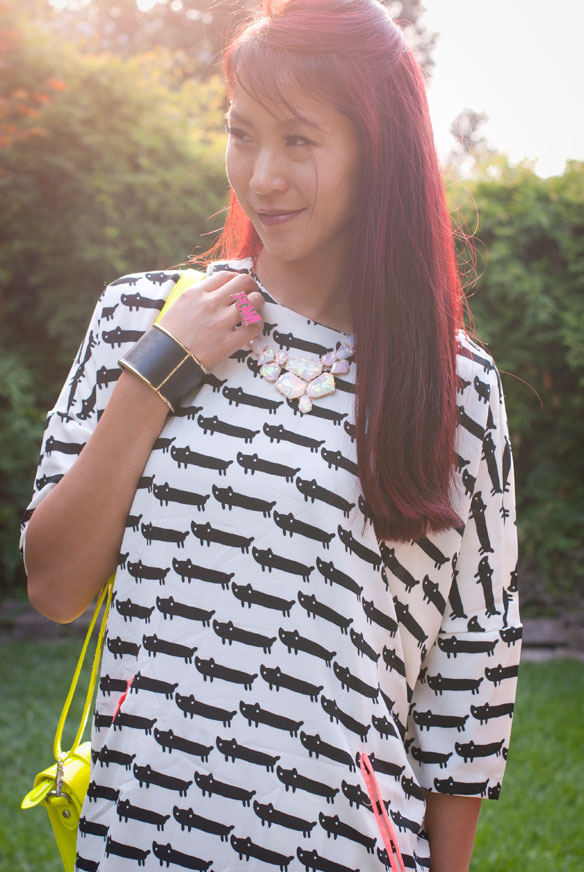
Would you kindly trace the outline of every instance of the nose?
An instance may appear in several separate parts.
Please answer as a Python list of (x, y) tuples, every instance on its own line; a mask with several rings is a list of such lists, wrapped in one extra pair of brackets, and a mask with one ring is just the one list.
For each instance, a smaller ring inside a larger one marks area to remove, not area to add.
[(284, 169), (283, 161), (281, 156), (275, 149), (266, 147), (259, 150), (256, 156), (250, 181), (250, 186), (254, 194), (258, 196), (265, 196), (275, 192), (281, 192), (287, 189), (288, 183)]

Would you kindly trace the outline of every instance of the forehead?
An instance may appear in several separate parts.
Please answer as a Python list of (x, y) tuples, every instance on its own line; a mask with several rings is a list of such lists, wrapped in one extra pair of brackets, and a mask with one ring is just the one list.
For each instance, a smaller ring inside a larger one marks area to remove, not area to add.
[(243, 85), (236, 81), (232, 90), (229, 111), (230, 116), (252, 124), (279, 127), (301, 124), (311, 127), (324, 133), (345, 133), (353, 130), (353, 125), (349, 118), (338, 111), (332, 104), (315, 97), (296, 87), (288, 87), (280, 99), (254, 96)]

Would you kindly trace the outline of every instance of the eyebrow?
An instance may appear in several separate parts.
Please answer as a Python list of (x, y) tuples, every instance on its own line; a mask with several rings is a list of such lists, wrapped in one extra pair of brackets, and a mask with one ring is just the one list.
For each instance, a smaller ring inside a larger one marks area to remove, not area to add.
[[(292, 127), (300, 123), (319, 131), (323, 130), (323, 126), (315, 119), (301, 115), (297, 116), (292, 116), (283, 119), (277, 122), (277, 126), (281, 128)], [(254, 123), (236, 110), (229, 108), (225, 114), (225, 118), (236, 122), (241, 123), (253, 128)]]

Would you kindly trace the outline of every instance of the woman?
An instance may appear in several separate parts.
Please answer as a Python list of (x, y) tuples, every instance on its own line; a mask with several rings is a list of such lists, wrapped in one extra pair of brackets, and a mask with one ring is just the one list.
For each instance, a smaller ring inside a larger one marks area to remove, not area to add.
[(399, 32), (377, 0), (286, 0), (268, 3), (225, 53), (230, 214), (206, 278), (190, 288), (151, 326), (179, 276), (172, 272), (126, 276), (105, 289), (71, 374), (49, 419), (25, 542), (30, 600), (53, 620), (68, 622), (80, 614), (118, 566), (92, 734), (94, 764), (78, 842), (78, 869), (158, 868), (161, 864), (225, 872), (258, 864), (291, 870), (424, 869), (452, 872), (468, 870), (481, 797), (498, 798), (507, 753), (521, 633), (517, 615), (516, 550), (511, 459), (500, 380), (490, 357), (464, 335), (451, 232), (420, 73)]

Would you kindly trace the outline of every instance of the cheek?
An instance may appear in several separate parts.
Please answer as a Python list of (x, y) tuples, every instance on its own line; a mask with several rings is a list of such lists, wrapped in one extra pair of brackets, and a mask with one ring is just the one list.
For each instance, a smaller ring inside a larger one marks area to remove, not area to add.
[(357, 172), (351, 168), (343, 168), (332, 174), (327, 173), (319, 174), (318, 195), (317, 199), (321, 210), (325, 211), (332, 220), (347, 219), (354, 213), (359, 189)]
[(342, 168), (339, 178), (337, 189), (339, 193), (339, 200), (345, 213), (347, 218), (351, 217), (355, 210), (360, 187), (360, 174), (359, 167), (356, 161), (350, 160)]
[(353, 165), (348, 171), (347, 175), (346, 190), (347, 205), (351, 214), (355, 211), (358, 197), (361, 187), (360, 182), (361, 176), (359, 168)]
[(227, 178), (230, 185), (239, 197), (239, 193), (242, 189), (244, 182), (246, 173), (245, 164), (240, 155), (236, 153), (235, 149), (228, 146), (226, 152), (226, 157), (225, 162)]

